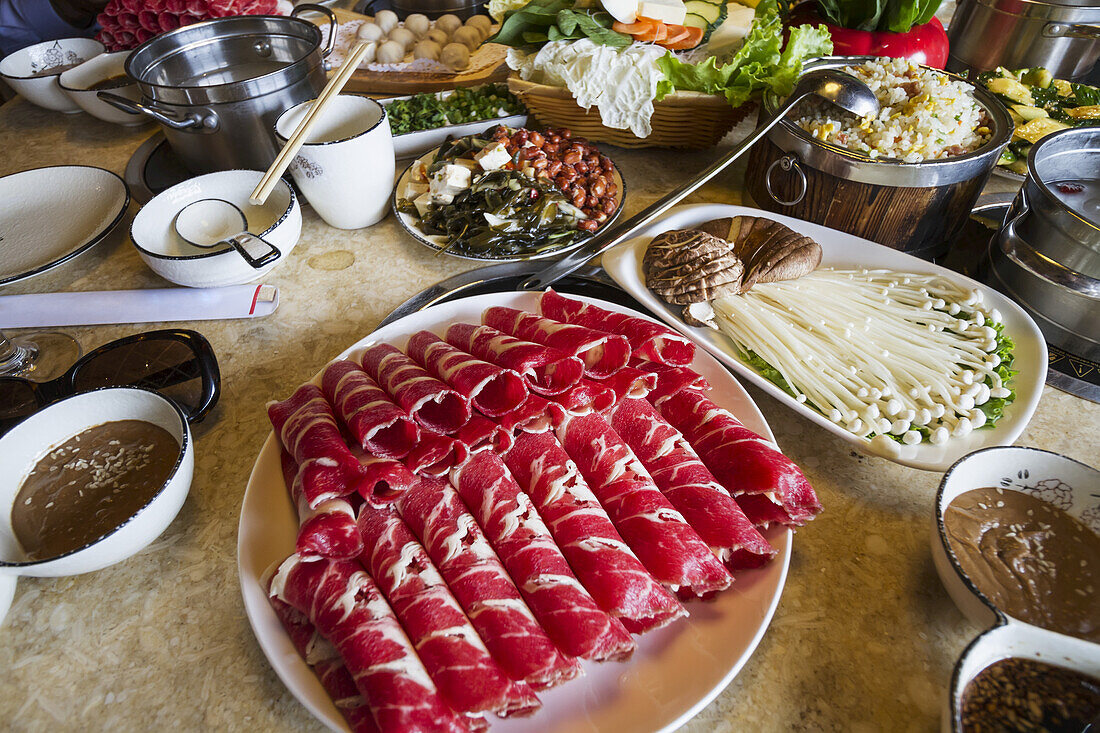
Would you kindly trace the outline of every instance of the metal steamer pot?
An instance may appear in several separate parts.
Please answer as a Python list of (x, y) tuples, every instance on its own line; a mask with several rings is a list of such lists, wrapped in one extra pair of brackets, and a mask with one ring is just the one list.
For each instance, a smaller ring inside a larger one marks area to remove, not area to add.
[[(878, 159), (815, 139), (796, 124), (797, 112), (780, 122), (750, 152), (745, 183), (755, 202), (766, 211), (789, 215), (863, 237), (919, 257), (932, 258), (946, 253), (950, 241), (965, 223), (987, 179), (1014, 129), (1008, 110), (984, 88), (974, 87), (974, 96), (990, 116), (991, 140), (977, 150), (963, 155), (915, 163)], [(858, 65), (874, 57), (828, 57), (806, 64), (806, 70)], [(764, 96), (761, 115), (771, 115), (780, 102), (773, 94)]]
[[(1027, 176), (998, 235), (992, 239), (989, 250), (990, 278), (995, 286), (1012, 297), (1032, 315), (1050, 343), (1086, 358), (1100, 361), (1100, 193), (1100, 128), (1072, 128), (1045, 137), (1029, 151)], [(1071, 196), (1057, 192), (1059, 182), (1093, 182), (1094, 188)], [(1070, 205), (1077, 195), (1081, 199)]]
[(1095, 0), (1062, 0), (1056, 3), (1043, 0), (959, 0), (949, 28), (950, 54), (946, 69), (953, 71), (985, 71), (1001, 66), (1012, 69), (1043, 66), (1057, 78), (1077, 80), (1085, 76), (1100, 57), (1100, 4)]
[[(202, 22), (162, 34), (135, 49), (126, 60), (126, 73), (137, 81), (143, 100), (137, 102), (103, 91), (98, 96), (118, 108), (149, 116), (158, 122), (173, 150), (194, 174), (234, 169), (266, 170), (274, 159), (279, 148), (272, 132), (275, 120), (285, 109), (317, 97), (327, 82), (325, 60), (333, 48), (338, 21), (330, 9), (316, 5), (304, 4), (296, 6), (291, 16), (237, 16)], [(316, 25), (296, 16), (310, 10), (328, 15), (330, 31), (327, 47), (321, 51), (322, 32)]]

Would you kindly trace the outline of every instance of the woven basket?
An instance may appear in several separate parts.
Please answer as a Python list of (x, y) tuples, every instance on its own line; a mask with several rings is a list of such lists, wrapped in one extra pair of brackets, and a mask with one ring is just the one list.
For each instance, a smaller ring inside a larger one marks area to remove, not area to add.
[(594, 142), (602, 142), (626, 148), (662, 147), (700, 149), (714, 146), (756, 106), (753, 102), (733, 109), (721, 95), (677, 91), (654, 103), (654, 112), (651, 119), (652, 131), (647, 138), (639, 138), (630, 131), (609, 128), (603, 124), (598, 110), (594, 107), (587, 111), (580, 107), (567, 89), (524, 81), (514, 74), (508, 78), (508, 89), (521, 100), (543, 126), (567, 127), (575, 134)]

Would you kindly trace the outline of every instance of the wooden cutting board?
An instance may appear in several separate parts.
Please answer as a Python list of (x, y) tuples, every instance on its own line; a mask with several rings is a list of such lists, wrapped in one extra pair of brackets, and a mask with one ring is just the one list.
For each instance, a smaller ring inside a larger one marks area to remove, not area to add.
[[(471, 67), (467, 71), (456, 73), (390, 71), (374, 71), (361, 68), (356, 70), (345, 87), (348, 91), (371, 94), (396, 95), (408, 95), (424, 92), (434, 92), (495, 82), (506, 81), (510, 71), (505, 62), (507, 47), (497, 44), (483, 44), (471, 56)], [(342, 9), (333, 9), (340, 24), (357, 20), (370, 20), (369, 16)], [(313, 20), (323, 26), (328, 22), (319, 16)]]

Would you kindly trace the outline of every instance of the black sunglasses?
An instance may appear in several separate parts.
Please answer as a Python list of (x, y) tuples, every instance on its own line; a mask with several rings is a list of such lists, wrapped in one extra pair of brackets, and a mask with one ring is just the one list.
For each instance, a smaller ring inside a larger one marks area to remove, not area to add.
[(5, 433), (18, 423), (49, 404), (73, 394), (102, 387), (135, 386), (150, 389), (174, 401), (183, 412), (189, 423), (201, 421), (218, 400), (220, 393), (220, 377), (217, 359), (208, 341), (197, 331), (169, 329), (138, 334), (107, 343), (86, 354), (62, 375), (48, 382), (37, 383), (20, 377), (0, 377), (0, 434)]

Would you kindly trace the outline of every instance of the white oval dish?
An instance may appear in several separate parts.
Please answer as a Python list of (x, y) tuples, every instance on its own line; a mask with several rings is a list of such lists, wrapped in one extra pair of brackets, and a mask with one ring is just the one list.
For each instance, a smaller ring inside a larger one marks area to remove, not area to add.
[[(177, 515), (189, 491), (193, 475), (194, 461), (193, 441), (185, 416), (173, 402), (155, 392), (135, 387), (97, 389), (76, 395), (50, 405), (18, 424), (0, 439), (0, 551), (0, 601), (12, 592), (18, 576), (50, 577), (80, 574), (100, 569), (130, 557), (156, 539)], [(99, 539), (75, 551), (46, 560), (28, 560), (14, 535), (11, 525), (11, 508), (24, 478), (46, 452), (84, 430), (106, 422), (127, 419), (145, 420), (166, 429), (180, 444), (179, 454), (173, 469), (161, 490), (128, 520)], [(7, 605), (0, 603), (0, 621), (7, 610)]]
[[(130, 54), (129, 50), (110, 53), (103, 53), (90, 59), (84, 63), (61, 74), (58, 81), (60, 88), (84, 111), (100, 120), (124, 126), (139, 126), (151, 124), (151, 119), (144, 115), (125, 112), (109, 104), (98, 98), (98, 91), (90, 88), (94, 85), (107, 79), (125, 74), (125, 62)], [(104, 90), (137, 102), (141, 100), (141, 93), (135, 80), (131, 80), (127, 85)]]
[[(707, 602), (689, 602), (690, 617), (637, 638), (637, 650), (627, 663), (582, 663), (586, 675), (552, 690), (539, 693), (544, 707), (529, 719), (493, 720), (493, 730), (503, 733), (557, 733), (584, 731), (626, 733), (675, 730), (705, 707), (732, 681), (760, 642), (778, 604), (790, 561), (793, 534), (786, 528), (773, 528), (764, 534), (777, 550), (777, 558), (760, 569), (739, 573), (734, 588)], [(244, 497), (238, 535), (238, 568), (246, 612), (255, 634), (272, 667), (295, 697), (333, 731), (346, 731), (348, 727), (305, 662), (298, 655), (269, 604), (260, 580), (266, 570), (293, 552), (298, 523), (282, 478), (278, 440), (270, 433), (256, 461)], [(342, 352), (337, 359), (360, 354), (365, 347), (382, 340), (401, 348), (409, 335), (423, 328), (439, 332), (455, 322), (479, 323), (483, 310), (496, 304), (535, 311), (538, 293), (516, 292), (478, 295), (429, 307), (384, 326)], [(763, 416), (739, 383), (712, 357), (699, 350), (692, 366), (715, 386), (709, 397), (739, 417), (746, 426), (769, 439), (774, 439)], [(581, 297), (608, 310), (641, 315), (614, 303)]]
[[(399, 159), (416, 156), (440, 146), (450, 137), (456, 138), (481, 133), (499, 124), (514, 128), (526, 127), (528, 115), (523, 113), (502, 117), (452, 125), (400, 134), (393, 134), (394, 156)], [(379, 100), (380, 104), (385, 107), (397, 101), (411, 99), (410, 95)], [(452, 90), (435, 93), (438, 99), (445, 100), (455, 92)]]
[[(103, 44), (90, 38), (69, 38), (47, 41), (29, 46), (0, 59), (0, 76), (17, 92), (35, 105), (51, 110), (69, 114), (78, 113), (81, 109), (59, 85), (59, 78), (65, 69), (59, 67), (82, 63), (105, 52)], [(56, 72), (39, 76), (35, 75), (53, 68), (59, 68)]]
[[(676, 207), (668, 216), (648, 227), (643, 234), (603, 254), (602, 265), (612, 278), (638, 301), (716, 356), (722, 363), (804, 417), (840, 437), (862, 452), (922, 470), (945, 471), (962, 456), (981, 448), (1011, 444), (1021, 434), (1037, 407), (1047, 373), (1047, 345), (1034, 321), (1013, 301), (991, 288), (945, 268), (861, 238), (801, 220), (746, 207), (720, 204)], [(895, 444), (896, 452), (881, 452), (870, 440), (854, 435), (809, 406), (800, 403), (740, 359), (732, 342), (721, 332), (687, 325), (680, 319), (680, 307), (667, 304), (646, 287), (641, 262), (650, 240), (659, 233), (688, 227), (718, 218), (743, 215), (762, 216), (779, 222), (815, 240), (823, 250), (820, 267), (884, 269), (941, 275), (980, 291), (985, 299), (1002, 313), (1006, 333), (1015, 343), (1013, 368), (1019, 371), (1009, 386), (1016, 391), (1016, 398), (993, 428), (976, 430), (963, 437), (953, 437), (938, 446), (927, 442), (914, 445)]]
[(1100, 677), (1100, 645), (1037, 627), (1014, 618), (995, 606), (973, 583), (962, 569), (947, 539), (943, 518), (945, 510), (956, 497), (974, 488), (995, 487), (1040, 497), (1056, 495), (1066, 512), (1100, 534), (1100, 470), (1058, 454), (1030, 447), (1006, 446), (989, 448), (972, 453), (961, 459), (946, 472), (937, 491), (931, 537), (931, 548), (937, 573), (952, 599), (963, 614), (976, 624), (993, 628), (976, 638), (963, 653), (955, 667), (943, 720), (943, 731), (957, 731), (962, 694), (967, 684), (980, 672), (994, 662), (1010, 657), (1026, 657)]
[(129, 188), (118, 175), (105, 169), (88, 166), (53, 166), (24, 171), (0, 178), (0, 199), (4, 204), (0, 209), (0, 286), (28, 279), (73, 260), (107, 238), (124, 216), (130, 200)]
[[(286, 181), (280, 180), (265, 203), (259, 206), (249, 202), (249, 196), (263, 175), (260, 171), (232, 170), (202, 175), (182, 182), (160, 193), (147, 203), (135, 217), (131, 227), (131, 239), (140, 256), (153, 271), (170, 282), (189, 287), (219, 287), (244, 283), (261, 278), (284, 261), (300, 239), (302, 221), (301, 209), (296, 195)], [(263, 267), (253, 268), (229, 245), (206, 249), (192, 246), (183, 241), (172, 227), (178, 211), (198, 200), (212, 198), (228, 201), (241, 210), (247, 219), (249, 231), (261, 237), (279, 250), (281, 256)]]

